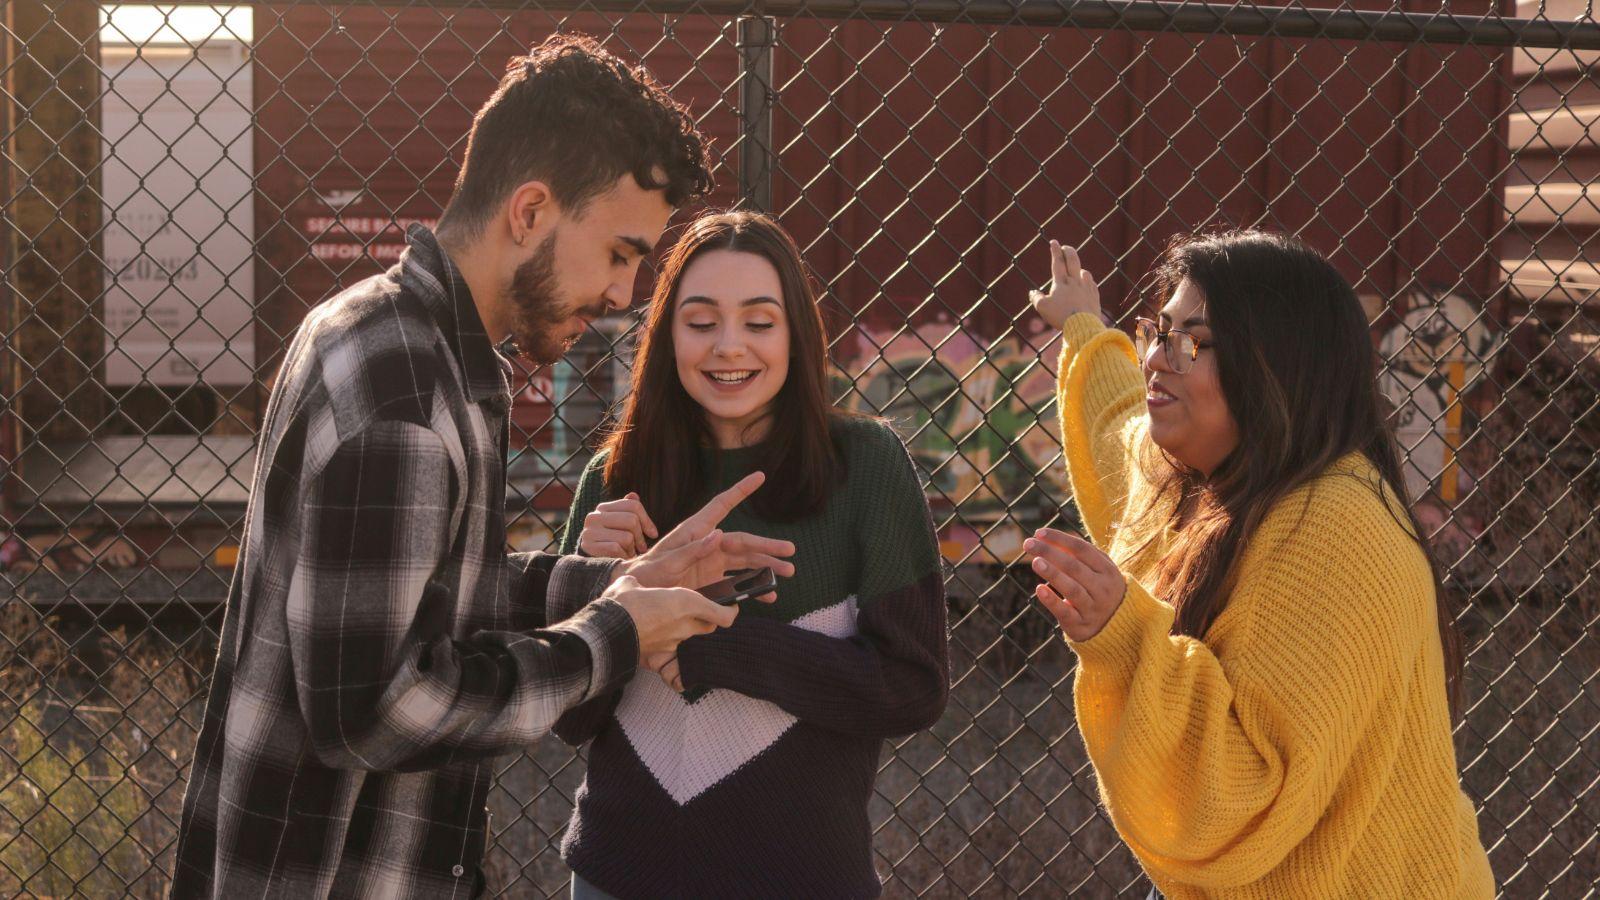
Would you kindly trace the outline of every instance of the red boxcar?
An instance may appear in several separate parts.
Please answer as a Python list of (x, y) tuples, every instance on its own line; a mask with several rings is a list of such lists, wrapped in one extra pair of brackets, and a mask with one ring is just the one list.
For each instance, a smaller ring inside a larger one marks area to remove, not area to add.
[[(1500, 181), (1507, 149), (1497, 117), (1508, 101), (1507, 54), (1490, 48), (806, 20), (780, 21), (775, 67), (773, 203), (826, 288), (837, 362), (860, 383), (846, 403), (891, 406), (933, 479), (933, 499), (960, 504), (964, 520), (1000, 519), (1007, 506), (1046, 509), (1060, 499), (1051, 471), (1050, 377), (1023, 313), (1026, 291), (1047, 274), (1037, 257), (1044, 234), (1079, 243), (1118, 310), (1137, 302), (1139, 278), (1170, 234), (1210, 223), (1263, 224), (1294, 231), (1329, 252), (1377, 310), (1424, 286), (1447, 286), (1483, 302), (1499, 286)], [(474, 109), (488, 96), (507, 59), (558, 27), (603, 35), (614, 50), (639, 59), (696, 112), (725, 164), (713, 206), (735, 202), (738, 57), (734, 23), (709, 17), (603, 16), (458, 10), (265, 6), (256, 8), (253, 81), (257, 107), (259, 360), (271, 360), (310, 304), (394, 261), (406, 221), (432, 221), (448, 198)], [(596, 338), (574, 366), (526, 384), (514, 417), (528, 436), (525, 486), (543, 508), (559, 508), (568, 498), (550, 473), (572, 475), (579, 442), (616, 391), (617, 366), (595, 365), (607, 345)], [(977, 545), (976, 531), (953, 539), (957, 556)], [(1483, 12), (1484, 2), (1451, 11)]]

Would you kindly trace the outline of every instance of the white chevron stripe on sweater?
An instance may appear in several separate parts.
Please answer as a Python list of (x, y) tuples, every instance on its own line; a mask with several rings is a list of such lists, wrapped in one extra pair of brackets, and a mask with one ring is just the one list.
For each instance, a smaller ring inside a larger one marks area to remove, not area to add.
[[(681, 806), (714, 786), (774, 744), (798, 720), (774, 704), (727, 690), (713, 689), (692, 704), (668, 686), (653, 671), (640, 670), (626, 688), (615, 715), (633, 749), (665, 791)], [(857, 600), (853, 595), (838, 604), (814, 611), (791, 622), (792, 626), (836, 637), (848, 637), (856, 634)]]

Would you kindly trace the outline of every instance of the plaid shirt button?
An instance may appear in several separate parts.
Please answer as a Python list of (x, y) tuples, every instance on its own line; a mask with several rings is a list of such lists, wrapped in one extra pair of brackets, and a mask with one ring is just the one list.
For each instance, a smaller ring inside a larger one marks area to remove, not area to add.
[(452, 875), (459, 878), (464, 875), (464, 867), (458, 864), (451, 869)]

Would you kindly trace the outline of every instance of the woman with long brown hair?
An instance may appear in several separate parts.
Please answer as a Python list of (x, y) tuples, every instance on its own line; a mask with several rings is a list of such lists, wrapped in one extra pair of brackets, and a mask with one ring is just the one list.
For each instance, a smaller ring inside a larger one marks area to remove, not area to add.
[(588, 769), (561, 852), (574, 873), (574, 897), (670, 898), (872, 897), (878, 893), (867, 810), (883, 740), (929, 727), (940, 717), (949, 688), (943, 584), (932, 523), (917, 474), (900, 438), (881, 421), (836, 411), (829, 401), (826, 339), (816, 295), (794, 242), (773, 219), (752, 213), (726, 213), (694, 221), (664, 260), (634, 365), (632, 390), (615, 431), (579, 481), (561, 551), (620, 557), (636, 555), (720, 489), (757, 470), (767, 475), (762, 488), (725, 520), (725, 527), (794, 544), (793, 564), (771, 604), (746, 602), (732, 628), (680, 644), (676, 657), (656, 658), (620, 694), (599, 698), (563, 717), (555, 731), (575, 746), (589, 740)]
[(1328, 261), (1298, 240), (1260, 230), (1178, 239), (1158, 265), (1159, 317), (1137, 321), (1136, 342), (1102, 324), (1097, 286), (1072, 249), (1051, 243), (1053, 285), (1033, 296), (1037, 312), (1064, 333), (1058, 401), (1073, 496), (1092, 541), (1045, 529), (1029, 541), (1042, 604), (1056, 617), (1078, 659), (1075, 700), (1078, 719), (1111, 819), (1158, 889), (1168, 897), (1489, 897), (1495, 888), (1471, 803), (1461, 789), (1452, 742), (1452, 699), (1462, 659), (1446, 599), (1406, 493), (1398, 448), (1377, 389), (1376, 357), (1362, 308), (1349, 284)]

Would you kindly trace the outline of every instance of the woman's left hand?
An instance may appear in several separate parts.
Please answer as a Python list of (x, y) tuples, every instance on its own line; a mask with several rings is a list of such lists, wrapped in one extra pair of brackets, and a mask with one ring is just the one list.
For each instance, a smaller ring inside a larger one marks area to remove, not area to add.
[(1064, 632), (1073, 641), (1086, 641), (1098, 634), (1119, 608), (1126, 593), (1124, 576), (1110, 557), (1085, 539), (1058, 530), (1045, 528), (1039, 530), (1024, 545), (1025, 552), (1034, 557), (1033, 571), (1046, 581), (1036, 588), (1036, 596), (1057, 621)]
[(647, 655), (643, 661), (644, 667), (653, 671), (673, 690), (682, 693), (684, 689), (678, 662), (676, 650)]

